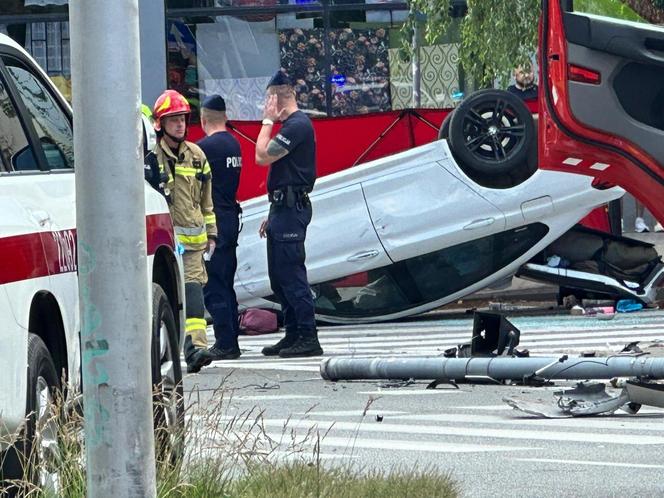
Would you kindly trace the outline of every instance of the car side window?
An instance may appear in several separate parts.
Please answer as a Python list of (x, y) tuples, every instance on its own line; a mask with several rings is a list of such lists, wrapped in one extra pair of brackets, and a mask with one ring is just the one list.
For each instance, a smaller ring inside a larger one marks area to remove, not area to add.
[(20, 62), (8, 57), (4, 59), (7, 70), (31, 117), (33, 126), (37, 134), (50, 169), (72, 169), (74, 165), (73, 142), (73, 134), (71, 124), (63, 110), (52, 95), (51, 90), (44, 85), (38, 76), (34, 74)]
[(7, 89), (2, 80), (0, 80), (0, 131), (0, 171), (4, 172), (13, 171), (22, 171), (39, 170), (39, 166), (17, 114), (17, 111), (9, 97)]

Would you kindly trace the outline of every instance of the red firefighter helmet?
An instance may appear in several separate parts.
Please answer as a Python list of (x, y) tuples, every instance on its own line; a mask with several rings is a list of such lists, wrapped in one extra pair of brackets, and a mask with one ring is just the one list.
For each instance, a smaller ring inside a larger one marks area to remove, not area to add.
[(155, 121), (155, 128), (158, 132), (161, 128), (161, 118), (168, 116), (179, 115), (183, 114), (188, 115), (191, 113), (190, 105), (183, 95), (174, 90), (167, 90), (159, 96), (155, 103), (153, 110), (153, 114)]

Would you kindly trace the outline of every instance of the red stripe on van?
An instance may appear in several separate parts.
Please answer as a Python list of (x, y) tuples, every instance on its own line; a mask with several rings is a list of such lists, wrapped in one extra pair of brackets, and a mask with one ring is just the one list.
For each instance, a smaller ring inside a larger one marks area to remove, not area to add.
[[(43, 277), (56, 274), (69, 273), (76, 271), (77, 260), (73, 265), (71, 259), (67, 257), (67, 247), (75, 247), (76, 235), (76, 230), (71, 229), (54, 232), (39, 232), (8, 237), (0, 238), (0, 246), (2, 253), (0, 260), (0, 285), (18, 281)], [(147, 254), (151, 255), (155, 254), (158, 248), (164, 246), (171, 250), (175, 249), (175, 242), (171, 218), (169, 214), (156, 214), (146, 216)]]

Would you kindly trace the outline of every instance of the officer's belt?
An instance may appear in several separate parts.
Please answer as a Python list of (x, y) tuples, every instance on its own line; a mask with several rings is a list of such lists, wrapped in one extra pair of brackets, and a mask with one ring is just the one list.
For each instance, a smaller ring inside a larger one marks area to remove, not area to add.
[(268, 198), (271, 203), (280, 206), (284, 205), (288, 207), (294, 207), (298, 202), (306, 205), (309, 203), (308, 190), (306, 187), (295, 187), (289, 186), (283, 189), (276, 189), (268, 193)]

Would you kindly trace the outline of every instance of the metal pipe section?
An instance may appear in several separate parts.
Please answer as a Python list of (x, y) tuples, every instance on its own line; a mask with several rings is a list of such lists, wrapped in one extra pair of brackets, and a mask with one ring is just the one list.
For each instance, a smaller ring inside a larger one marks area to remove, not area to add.
[(419, 379), (427, 380), (476, 378), (486, 377), (497, 380), (521, 379), (534, 375), (546, 379), (582, 380), (587, 379), (609, 379), (615, 377), (646, 377), (654, 379), (664, 379), (664, 358), (656, 358), (645, 356), (610, 356), (612, 357), (578, 358), (554, 357), (522, 358), (502, 357), (453, 358), (431, 357), (387, 358), (327, 358), (320, 364), (320, 372), (323, 379), (330, 380)]
[(156, 495), (154, 444), (151, 389), (151, 306), (149, 301), (145, 212), (145, 184), (143, 178), (140, 113), (140, 76), (138, 0), (70, 0), (71, 61), (72, 66), (78, 238), (82, 365), (87, 481), (87, 496), (98, 498), (151, 497)]

